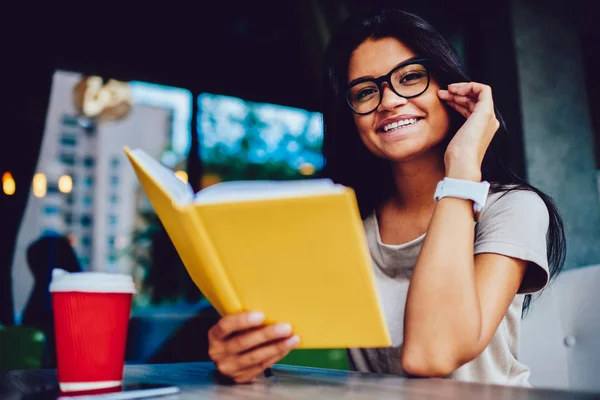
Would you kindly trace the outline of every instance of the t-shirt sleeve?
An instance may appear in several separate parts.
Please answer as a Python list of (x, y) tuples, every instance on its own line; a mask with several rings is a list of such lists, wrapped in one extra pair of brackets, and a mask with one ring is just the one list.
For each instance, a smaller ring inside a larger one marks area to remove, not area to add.
[(529, 262), (523, 281), (517, 293), (524, 294), (531, 294), (543, 289), (547, 284), (549, 280), (546, 237), (549, 225), (549, 215), (547, 207), (543, 201), (535, 192), (523, 190), (515, 190), (501, 194), (484, 210), (476, 227), (476, 233), (474, 249), (474, 254), (489, 253), (499, 254), (527, 261)]

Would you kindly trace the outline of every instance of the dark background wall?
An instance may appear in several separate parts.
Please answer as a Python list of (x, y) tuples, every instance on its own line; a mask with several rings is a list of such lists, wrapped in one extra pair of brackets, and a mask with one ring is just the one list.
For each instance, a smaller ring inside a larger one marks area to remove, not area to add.
[[(8, 4), (6, 8), (7, 23), (1, 26), (2, 50), (0, 75), (3, 89), (2, 142), (0, 146), (0, 171), (11, 171), (18, 182), (30, 182), (38, 155), (53, 70), (64, 69), (124, 80), (138, 80), (187, 88), (195, 95), (206, 92), (234, 95), (242, 98), (316, 110), (320, 110), (320, 60), (332, 30), (350, 13), (365, 7), (366, 2), (357, 0), (258, 0), (252, 1), (191, 2), (100, 3), (63, 5)], [(585, 241), (586, 257), (569, 259), (573, 265), (600, 259), (598, 252), (590, 251), (600, 238), (599, 228), (581, 228), (581, 224), (599, 219), (597, 192), (590, 180), (600, 165), (600, 81), (597, 77), (600, 61), (597, 50), (600, 42), (593, 2), (555, 0), (547, 2), (533, 0), (515, 1), (403, 1), (379, 0), (367, 4), (396, 7), (417, 13), (431, 22), (457, 46), (473, 79), (493, 85), (496, 104), (503, 114), (512, 136), (513, 168), (525, 177), (533, 174), (527, 163), (524, 137), (531, 136), (524, 125), (535, 98), (523, 97), (523, 71), (534, 71), (547, 63), (561, 63), (562, 54), (552, 55), (553, 42), (561, 37), (560, 29), (566, 29), (577, 51), (564, 54), (577, 66), (576, 75), (554, 74), (566, 86), (571, 78), (580, 88), (577, 106), (590, 122), (586, 127), (574, 129), (572, 135), (582, 135), (583, 154), (593, 163), (578, 171), (577, 165), (564, 165), (574, 173), (584, 174), (585, 187), (578, 188), (586, 199), (588, 218), (569, 218), (569, 232), (586, 232), (573, 237)], [(0, 196), (0, 218), (2, 222), (0, 250), (0, 322), (11, 322), (12, 309), (9, 282), (13, 247), (29, 191), (18, 186), (15, 196)], [(551, 26), (539, 36), (550, 53), (525, 67), (518, 61), (537, 48), (535, 40), (518, 49), (515, 44), (526, 31), (516, 29), (514, 21), (522, 8), (528, 11), (526, 19), (520, 18), (519, 26), (526, 27), (550, 12), (550, 21), (571, 21)], [(561, 198), (559, 204), (574, 216), (579, 203)], [(201, 161), (191, 158), (190, 179), (201, 172)], [(542, 135), (527, 145), (532, 149), (547, 138)], [(555, 82), (543, 82), (551, 96)], [(546, 185), (552, 196), (563, 192), (552, 193), (559, 186)], [(196, 153), (193, 140), (191, 155)]]

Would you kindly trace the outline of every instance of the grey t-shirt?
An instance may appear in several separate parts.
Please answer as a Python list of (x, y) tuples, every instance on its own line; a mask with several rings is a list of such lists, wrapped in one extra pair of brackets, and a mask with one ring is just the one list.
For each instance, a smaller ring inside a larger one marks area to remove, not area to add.
[[(474, 254), (495, 253), (529, 261), (525, 277), (519, 290), (491, 341), (481, 355), (452, 373), (449, 378), (463, 381), (528, 386), (529, 368), (518, 361), (520, 325), (524, 295), (541, 290), (548, 283), (548, 267), (546, 251), (546, 235), (549, 223), (548, 210), (540, 197), (532, 191), (516, 190), (490, 194), (475, 230)], [(392, 347), (371, 349), (348, 349), (350, 368), (360, 371), (403, 375), (401, 364), (401, 351), (403, 339), (403, 321), (408, 287), (416, 261), (424, 240), (425, 234), (410, 242), (400, 245), (389, 245), (382, 243), (376, 215), (372, 214), (363, 222), (373, 263), (378, 292), (392, 341)]]

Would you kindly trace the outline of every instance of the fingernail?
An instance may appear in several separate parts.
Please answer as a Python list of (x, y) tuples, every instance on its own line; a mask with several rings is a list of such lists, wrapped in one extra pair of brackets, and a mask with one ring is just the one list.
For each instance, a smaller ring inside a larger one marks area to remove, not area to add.
[(293, 336), (287, 340), (286, 339), (285, 345), (288, 347), (294, 347), (299, 344), (300, 340), (300, 338), (296, 335)]
[(453, 83), (448, 85), (448, 87), (458, 87), (463, 86), (467, 84), (466, 82), (462, 82), (458, 83)]
[(289, 324), (277, 324), (275, 328), (275, 333), (278, 335), (285, 335), (291, 333), (292, 329), (291, 325)]
[(248, 322), (252, 323), (253, 324), (257, 324), (263, 322), (265, 318), (265, 316), (263, 313), (259, 312), (253, 312), (249, 314), (248, 318)]

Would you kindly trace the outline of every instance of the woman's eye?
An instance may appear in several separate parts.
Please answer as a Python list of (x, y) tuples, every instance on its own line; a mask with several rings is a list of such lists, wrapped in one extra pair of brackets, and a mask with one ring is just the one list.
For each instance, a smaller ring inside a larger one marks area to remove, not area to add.
[(400, 83), (404, 84), (406, 83), (410, 84), (420, 80), (424, 77), (424, 73), (413, 72), (405, 75), (401, 78)]
[(372, 88), (367, 88), (369, 89), (364, 89), (360, 91), (357, 95), (357, 99), (359, 100), (363, 100), (370, 97), (375, 93), (376, 93), (376, 89)]

